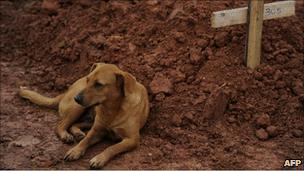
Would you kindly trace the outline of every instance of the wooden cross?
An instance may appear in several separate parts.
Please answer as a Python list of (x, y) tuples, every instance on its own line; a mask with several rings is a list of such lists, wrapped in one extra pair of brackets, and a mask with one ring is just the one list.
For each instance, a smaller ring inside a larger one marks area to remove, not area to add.
[(263, 20), (266, 20), (291, 16), (295, 15), (295, 1), (293, 0), (284, 1), (269, 3), (264, 5), (264, 0), (250, 0), (248, 7), (234, 9), (215, 12), (213, 12), (211, 19), (211, 25), (213, 28), (217, 28), (231, 25), (248, 23), (247, 39), (246, 48), (246, 53), (245, 62), (247, 66), (252, 69), (256, 68), (260, 64), (261, 48), (262, 32)]

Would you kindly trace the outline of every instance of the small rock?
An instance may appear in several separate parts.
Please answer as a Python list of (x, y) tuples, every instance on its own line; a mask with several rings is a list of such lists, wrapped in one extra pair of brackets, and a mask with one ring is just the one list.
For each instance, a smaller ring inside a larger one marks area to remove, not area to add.
[(208, 60), (212, 59), (214, 56), (212, 49), (209, 47), (207, 47), (204, 52), (203, 52)]
[(53, 165), (54, 164), (52, 160), (47, 158), (48, 157), (42, 156), (39, 156), (35, 157), (32, 161), (40, 167), (45, 168), (47, 168)]
[(165, 94), (164, 93), (160, 93), (156, 95), (155, 98), (156, 101), (161, 101), (165, 99)]
[(145, 62), (149, 65), (154, 65), (156, 62), (155, 55), (144, 55), (143, 57)]
[(50, 14), (56, 14), (58, 9), (60, 8), (60, 6), (57, 0), (44, 0), (42, 3), (41, 8), (46, 11)]
[(65, 48), (66, 47), (66, 43), (63, 39), (63, 41), (59, 42), (57, 45), (58, 48)]
[(176, 32), (174, 35), (175, 40), (180, 43), (184, 43), (186, 40), (186, 39), (183, 33), (180, 32)]
[(236, 119), (235, 118), (231, 116), (232, 117), (230, 117), (226, 120), (230, 123), (232, 123), (236, 122)]
[(177, 70), (170, 70), (169, 75), (170, 73), (170, 75), (173, 79), (174, 82), (180, 82), (185, 80), (186, 76), (185, 74), (180, 71), (181, 70), (175, 69)]
[(276, 81), (282, 78), (283, 74), (280, 70), (277, 70), (274, 75), (274, 80)]
[(93, 2), (91, 1), (93, 0), (79, 0), (79, 4), (83, 7), (87, 7), (91, 6)]
[(153, 5), (151, 6), (156, 5), (159, 3), (159, 0), (148, 0), (145, 2), (149, 5)]
[(226, 32), (222, 32), (218, 34), (217, 34), (214, 39), (215, 41), (215, 45), (218, 47), (222, 47), (226, 45), (229, 41), (229, 34)]
[(34, 137), (30, 135), (23, 135), (25, 136), (18, 137), (18, 139), (9, 143), (9, 147), (10, 146), (22, 147), (35, 145), (41, 142), (40, 139)]
[(91, 37), (89, 41), (91, 44), (97, 48), (101, 48), (105, 46), (107, 43), (107, 41), (105, 37), (101, 34), (97, 34), (97, 35)]
[(273, 50), (273, 49), (270, 42), (266, 41), (268, 42), (263, 43), (263, 50), (268, 53), (272, 52)]
[(256, 132), (256, 135), (258, 139), (263, 140), (267, 140), (269, 136), (268, 137), (268, 133), (264, 130), (266, 129), (260, 128), (262, 129), (258, 129)]
[(203, 103), (206, 99), (206, 96), (202, 95), (200, 96), (193, 101), (192, 104), (195, 105)]
[(233, 36), (231, 40), (233, 43), (239, 43), (239, 37), (237, 36)]
[(297, 138), (299, 138), (303, 136), (303, 131), (299, 129), (296, 129), (292, 130), (292, 135)]
[(191, 121), (193, 121), (194, 117), (193, 112), (188, 112), (185, 114), (185, 118)]
[(211, 93), (206, 102), (202, 113), (204, 114), (204, 118), (209, 119), (217, 119), (223, 117), (224, 113), (225, 113), (228, 102), (228, 98), (226, 94), (224, 93), (222, 89), (218, 89)]
[(129, 43), (128, 46), (131, 53), (133, 53), (135, 51), (136, 47), (137, 46), (132, 43)]
[(191, 48), (190, 51), (190, 62), (194, 64), (195, 64), (201, 60), (203, 56), (201, 52), (201, 49), (199, 48)]
[(263, 79), (263, 74), (259, 72), (254, 72), (254, 78), (257, 80), (262, 81)]
[(166, 144), (164, 145), (163, 146), (163, 150), (165, 151), (172, 152), (173, 149), (171, 144)]
[(293, 93), (299, 96), (300, 95), (304, 94), (304, 89), (303, 82), (300, 80), (296, 80), (293, 82), (293, 86), (292, 89)]
[(275, 126), (271, 126), (273, 125), (269, 126), (266, 128), (266, 130), (270, 137), (276, 137), (274, 136), (278, 135), (278, 128)]
[(201, 82), (201, 85), (204, 93), (210, 93), (214, 91), (218, 88), (218, 85), (217, 85), (213, 83), (207, 83)]
[(200, 39), (197, 41), (197, 45), (201, 48), (204, 49), (208, 46), (209, 42), (209, 41), (204, 39)]
[(268, 114), (261, 114), (257, 119), (256, 121), (256, 125), (260, 127), (264, 127), (264, 128), (270, 125), (271, 121), (270, 122), (270, 118)]
[(180, 126), (182, 122), (182, 120), (179, 115), (175, 114), (172, 118), (172, 120), (171, 121), (174, 126)]
[(66, 79), (62, 78), (56, 78), (55, 82), (55, 86), (58, 90), (62, 90), (66, 88)]
[(157, 94), (162, 92), (164, 93), (168, 93), (168, 94), (172, 93), (173, 89), (173, 86), (171, 80), (166, 77), (161, 73), (156, 73), (152, 81), (149, 86), (150, 86), (151, 89), (153, 94)]

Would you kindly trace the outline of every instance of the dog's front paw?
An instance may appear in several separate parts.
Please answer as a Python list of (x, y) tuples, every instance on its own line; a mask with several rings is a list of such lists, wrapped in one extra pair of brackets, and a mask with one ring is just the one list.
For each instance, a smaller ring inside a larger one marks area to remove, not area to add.
[(71, 149), (65, 154), (64, 159), (66, 161), (71, 161), (79, 159), (83, 154), (84, 154), (85, 150), (81, 149), (76, 146), (77, 147), (75, 147)]
[(103, 167), (104, 167), (104, 166), (108, 160), (103, 154), (100, 154), (94, 157), (94, 158), (90, 160), (90, 168), (93, 169), (99, 169)]
[(59, 138), (65, 143), (69, 144), (74, 142), (74, 138), (73, 135), (72, 135), (69, 133), (65, 131), (65, 132), (60, 133)]
[(86, 135), (84, 132), (78, 132), (74, 134), (74, 136), (77, 142), (81, 141)]

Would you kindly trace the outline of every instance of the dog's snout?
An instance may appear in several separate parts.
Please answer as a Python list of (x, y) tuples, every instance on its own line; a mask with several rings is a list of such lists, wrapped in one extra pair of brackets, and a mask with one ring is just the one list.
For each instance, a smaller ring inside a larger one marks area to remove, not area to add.
[(75, 96), (74, 99), (78, 104), (83, 105), (83, 92), (81, 92)]

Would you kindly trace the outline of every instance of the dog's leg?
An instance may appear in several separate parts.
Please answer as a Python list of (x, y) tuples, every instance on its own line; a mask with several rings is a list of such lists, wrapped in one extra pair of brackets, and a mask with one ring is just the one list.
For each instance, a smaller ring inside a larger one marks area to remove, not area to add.
[(92, 127), (93, 123), (91, 122), (82, 122), (80, 123), (76, 123), (71, 126), (69, 130), (70, 130), (70, 131), (76, 139), (78, 142), (84, 138), (86, 134), (80, 129), (90, 129)]
[[(94, 121), (94, 125), (85, 137), (85, 138), (80, 141), (76, 146), (71, 149), (65, 154), (64, 159), (66, 161), (71, 161), (79, 159), (85, 152), (88, 147), (100, 141), (102, 137), (105, 133), (105, 130), (101, 128), (96, 126), (95, 122)], [(99, 125), (98, 123), (97, 125)]]
[(118, 154), (131, 150), (137, 147), (139, 143), (139, 136), (132, 138), (126, 138), (121, 141), (121, 142), (109, 147), (106, 149), (101, 153), (90, 160), (90, 167), (94, 169), (101, 168), (112, 158)]
[(56, 132), (59, 137), (63, 142), (68, 143), (74, 142), (74, 137), (67, 131), (72, 124), (76, 122), (84, 111), (84, 109), (80, 107), (73, 106), (65, 110), (63, 113), (65, 113), (65, 115), (63, 115), (63, 118), (59, 123), (56, 129)]

